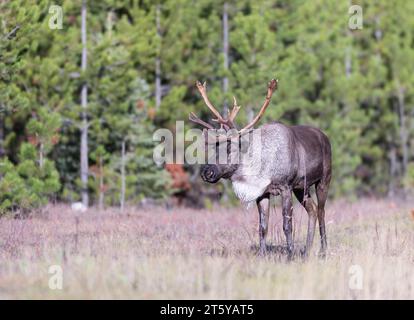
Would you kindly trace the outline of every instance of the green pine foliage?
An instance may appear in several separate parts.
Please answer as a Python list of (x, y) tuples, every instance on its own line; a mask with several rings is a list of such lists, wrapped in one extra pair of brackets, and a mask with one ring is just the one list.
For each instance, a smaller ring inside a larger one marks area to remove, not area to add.
[[(49, 29), (51, 1), (16, 0), (0, 2), (0, 137), (1, 185), (0, 204), (1, 212), (37, 209), (51, 199), (78, 201), (80, 192), (80, 138), (81, 116), (80, 89), (86, 82), (88, 89), (88, 103), (89, 193), (92, 205), (119, 206), (121, 195), (122, 147), (125, 143), (125, 200), (130, 204), (137, 204), (147, 199), (165, 200), (172, 192), (168, 173), (152, 161), (153, 131), (161, 127), (173, 129), (177, 120), (186, 120), (190, 111), (194, 111), (206, 121), (211, 117), (193, 85), (196, 80), (207, 81), (210, 98), (218, 108), (232, 104), (232, 95), (236, 96), (241, 109), (237, 122), (240, 127), (255, 114), (263, 101), (267, 81), (274, 77), (279, 78), (279, 87), (262, 122), (280, 120), (288, 124), (309, 124), (319, 127), (329, 135), (333, 148), (334, 172), (332, 183), (333, 195), (352, 197), (356, 195), (378, 194), (383, 195), (401, 190), (406, 193), (413, 189), (414, 137), (414, 40), (414, 4), (409, 1), (361, 1), (363, 12), (363, 30), (349, 30), (348, 25), (350, 3), (325, 0), (305, 1), (251, 0), (235, 1), (186, 0), (140, 1), (87, 1), (87, 41), (88, 63), (85, 73), (81, 71), (81, 1), (56, 1), (63, 9), (62, 29)], [(229, 70), (224, 69), (222, 15), (225, 1), (228, 5), (229, 25)], [(160, 60), (161, 105), (156, 108), (155, 97), (156, 59)], [(229, 90), (225, 93), (221, 87), (225, 76), (229, 81)], [(191, 174), (194, 167), (186, 166)]]
[[(149, 125), (145, 125), (137, 123), (127, 141), (127, 145), (128, 151), (126, 155), (127, 171), (127, 199), (133, 203), (138, 203), (143, 200), (147, 199), (164, 200), (170, 195), (172, 191), (170, 187), (171, 181), (168, 172), (155, 165), (153, 159), (153, 150), (157, 143), (153, 141), (152, 134), (154, 127)], [(119, 158), (114, 164), (119, 167)]]
[(59, 176), (52, 161), (45, 159), (42, 166), (39, 165), (36, 148), (32, 144), (24, 143), (21, 147), (19, 154), (19, 162), (16, 166), (7, 159), (0, 161), (0, 173), (1, 177), (0, 184), (0, 215), (10, 211), (24, 216), (34, 209), (36, 209), (46, 204), (50, 197), (58, 191), (60, 187)]

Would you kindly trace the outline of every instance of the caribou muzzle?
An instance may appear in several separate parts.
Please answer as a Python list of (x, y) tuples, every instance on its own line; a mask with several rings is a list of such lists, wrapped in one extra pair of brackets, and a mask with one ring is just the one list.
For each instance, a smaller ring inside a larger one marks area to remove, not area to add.
[(201, 168), (201, 174), (200, 174), (204, 182), (215, 183), (220, 179), (222, 175), (217, 165), (206, 165)]

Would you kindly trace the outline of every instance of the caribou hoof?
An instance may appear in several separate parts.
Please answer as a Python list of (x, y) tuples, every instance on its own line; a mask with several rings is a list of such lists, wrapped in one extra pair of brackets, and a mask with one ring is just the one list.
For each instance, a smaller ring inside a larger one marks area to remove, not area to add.
[(326, 259), (326, 252), (324, 249), (323, 251), (319, 251), (318, 256), (318, 257), (322, 259)]
[(308, 252), (306, 245), (304, 248), (300, 250), (300, 254), (302, 258), (308, 258), (309, 254), (309, 250)]
[(261, 257), (265, 257), (267, 254), (267, 250), (268, 249), (264, 248), (261, 247), (258, 252), (258, 256)]

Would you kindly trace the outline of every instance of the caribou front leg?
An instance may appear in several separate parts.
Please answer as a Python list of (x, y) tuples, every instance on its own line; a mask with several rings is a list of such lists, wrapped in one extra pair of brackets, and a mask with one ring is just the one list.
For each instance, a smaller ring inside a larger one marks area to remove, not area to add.
[(259, 215), (259, 237), (260, 243), (259, 254), (263, 256), (265, 255), (267, 250), (266, 247), (266, 237), (268, 229), (269, 213), (269, 197), (262, 197), (264, 198), (260, 198), (256, 201), (258, 209)]
[(292, 229), (292, 217), (293, 213), (292, 198), (292, 191), (288, 186), (282, 190), (281, 194), (282, 198), (282, 203), (283, 225), (283, 230), (286, 237), (288, 254), (289, 261), (293, 256), (293, 249), (294, 249)]

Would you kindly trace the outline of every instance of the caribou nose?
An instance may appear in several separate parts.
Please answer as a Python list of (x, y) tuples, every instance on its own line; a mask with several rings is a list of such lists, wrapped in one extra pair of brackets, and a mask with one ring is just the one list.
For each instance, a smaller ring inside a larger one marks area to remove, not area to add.
[(212, 182), (216, 180), (217, 178), (217, 170), (212, 166), (207, 166), (203, 168), (201, 174), (202, 179), (207, 182)]

